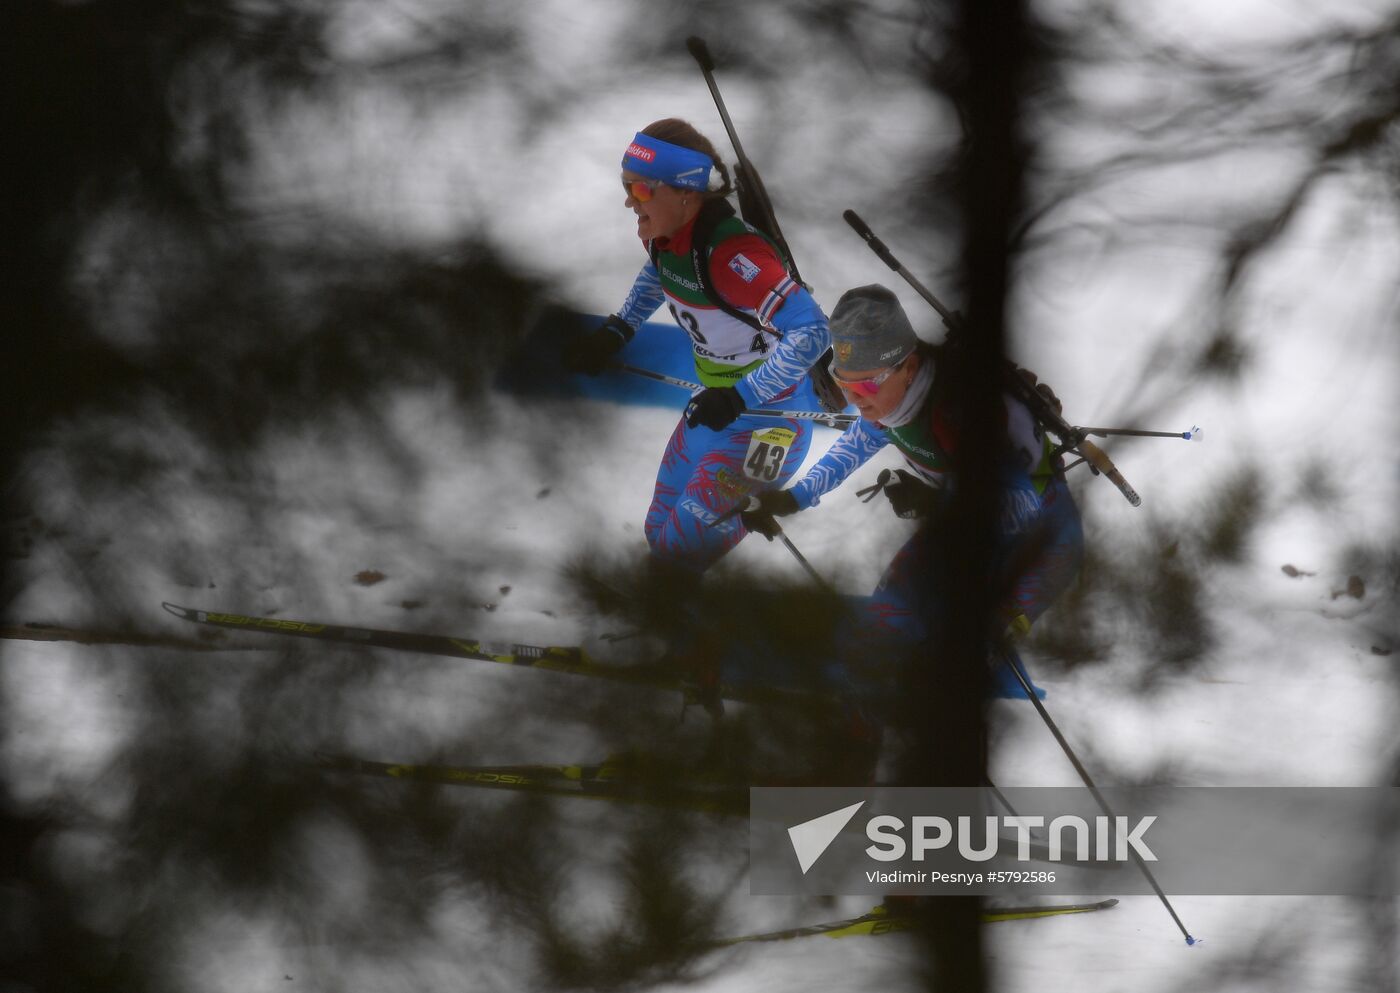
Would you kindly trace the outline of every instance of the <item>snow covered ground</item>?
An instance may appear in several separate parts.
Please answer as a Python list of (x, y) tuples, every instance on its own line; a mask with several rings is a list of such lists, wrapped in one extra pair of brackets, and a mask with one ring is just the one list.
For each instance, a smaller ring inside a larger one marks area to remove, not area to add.
[[(593, 528), (642, 553), (638, 528), (654, 453), (670, 430), (673, 412), (644, 408), (608, 412), (611, 429), (624, 443), (565, 457), (557, 477), (522, 479), (439, 461), (440, 468), (407, 493), (388, 480), (373, 456), (326, 461), (283, 454), (266, 460), (279, 490), (297, 497), (269, 508), (274, 528), (303, 536), (296, 572), (283, 572), (270, 561), (261, 582), (228, 581), (214, 560), (184, 581), (139, 555), (150, 534), (112, 531), (112, 520), (145, 520), (135, 506), (108, 506), (113, 519), (92, 521), (93, 536), (112, 538), (89, 569), (121, 565), (129, 584), (124, 599), (144, 605), (146, 628), (189, 634), (159, 612), (159, 601), (564, 643), (587, 628), (586, 618), (546, 615), (565, 595), (554, 553), (580, 528)], [(1365, 599), (1331, 597), (1340, 579), (1322, 574), (1290, 579), (1279, 570), (1296, 559), (1297, 545), (1262, 545), (1248, 563), (1212, 577), (1212, 594), (1225, 634), (1203, 669), (1156, 686), (1148, 697), (1128, 691), (1131, 651), (1063, 677), (1036, 667), (1049, 707), (1091, 766), (1148, 776), (1155, 768), (1184, 785), (1374, 785), (1395, 743), (1395, 656), (1373, 653)], [(987, 930), (999, 990), (1367, 990), (1366, 980), (1348, 978), (1365, 965), (1372, 936), (1364, 919), (1377, 910), (1341, 899), (1174, 897), (1181, 918), (1205, 943), (1189, 950), (1154, 897), (1128, 897), (1114, 910), (1083, 918), (998, 924)], [(150, 663), (152, 651), (11, 641), (4, 646), (6, 780), (22, 803), (70, 795), (102, 816), (121, 818), (130, 799), (120, 786), (100, 787), (100, 771), (141, 732), (140, 702), (123, 698), (123, 668)], [(455, 740), (474, 720), (489, 728), (493, 706), (565, 677), (399, 658), (349, 697), (339, 738), (365, 754), (408, 761), (428, 756), (435, 740)], [(694, 988), (734, 991), (912, 987), (913, 942), (903, 938), (817, 939), (733, 952), (730, 966)], [(368, 959), (330, 965), (303, 938), (260, 934), (257, 918), (202, 922), (187, 938), (189, 989), (258, 989), (284, 974), (336, 975), (342, 989), (375, 989)], [(993, 768), (1000, 785), (1074, 785), (1076, 779), (1037, 718), (1024, 703), (995, 705), (1003, 733)], [(851, 518), (863, 513), (887, 532), (838, 578), (853, 592), (867, 587), (901, 536), (846, 493), (789, 530), (820, 568), (831, 562)], [(866, 908), (857, 897), (826, 905), (745, 896), (741, 887), (727, 903), (735, 933), (861, 914)], [(575, 731), (537, 727), (519, 737), (497, 736), (472, 761), (527, 762), (601, 758)], [(36, 574), (17, 618), (99, 622), (66, 594), (61, 569)], [(404, 441), (440, 451), (460, 447), (450, 420), (427, 397), (404, 399)], [(194, 489), (165, 492), (166, 507), (174, 517), (238, 531), (237, 496), (224, 502)], [(227, 671), (247, 664), (236, 652), (180, 660), (207, 673), (212, 689), (247, 678)], [(785, 564), (780, 546), (751, 541), (737, 555), (762, 565)], [(453, 526), (463, 509), (492, 506), (494, 527), (488, 531)], [(459, 557), (495, 564), (443, 583), (442, 563)], [(346, 500), (378, 509), (384, 529), (351, 525)], [(407, 545), (394, 523), (411, 513), (418, 538), (433, 537), (431, 553)], [(510, 500), (500, 489), (531, 494), (567, 482), (568, 497)], [(1081, 495), (1091, 505), (1122, 499), (1106, 484), (1085, 485)], [(510, 447), (472, 446), (476, 465), (510, 459)], [(449, 973), (457, 955), (437, 945), (416, 951)], [(513, 424), (549, 415), (502, 397)], [(212, 735), (240, 733), (227, 714), (207, 714)], [(371, 587), (352, 580), (365, 567), (390, 577)], [(453, 603), (499, 601), (495, 610), (453, 608)], [(1169, 503), (1171, 492), (1142, 486), (1149, 500)], [(408, 613), (399, 605), (424, 595), (426, 609)], [(593, 811), (581, 816), (598, 831), (608, 822)], [(212, 535), (203, 546), (213, 554), (229, 537)], [(316, 507), (314, 530), (301, 520)]]

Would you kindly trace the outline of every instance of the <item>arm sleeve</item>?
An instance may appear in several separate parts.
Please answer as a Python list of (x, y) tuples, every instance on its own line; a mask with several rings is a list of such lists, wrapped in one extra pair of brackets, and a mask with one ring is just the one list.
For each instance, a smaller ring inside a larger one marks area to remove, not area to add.
[(831, 337), (826, 318), (812, 296), (802, 287), (788, 279), (792, 287), (778, 304), (770, 320), (771, 325), (780, 332), (773, 349), (762, 364), (742, 378), (735, 386), (748, 407), (759, 406), (801, 381), (831, 345)]
[(1013, 535), (1031, 530), (1040, 518), (1042, 502), (1031, 475), (1043, 457), (1044, 448), (1043, 439), (1033, 417), (1019, 401), (1008, 395), (1003, 395), (1007, 435), (1007, 448), (998, 472), (1002, 486), (1002, 504), (999, 515), (999, 529), (1003, 535)]
[(806, 509), (817, 505), (822, 495), (834, 489), (889, 442), (884, 432), (863, 418), (858, 420), (836, 440), (817, 462), (790, 490), (800, 509)]
[(665, 301), (658, 272), (649, 260), (639, 272), (630, 291), (617, 315), (636, 331)]
[(752, 311), (762, 324), (774, 329), (773, 348), (762, 365), (735, 384), (747, 407), (758, 407), (799, 382), (831, 344), (827, 320), (816, 301), (789, 273), (774, 247), (757, 234), (742, 234), (726, 239), (714, 248), (709, 259), (709, 273), (716, 291), (733, 306)]

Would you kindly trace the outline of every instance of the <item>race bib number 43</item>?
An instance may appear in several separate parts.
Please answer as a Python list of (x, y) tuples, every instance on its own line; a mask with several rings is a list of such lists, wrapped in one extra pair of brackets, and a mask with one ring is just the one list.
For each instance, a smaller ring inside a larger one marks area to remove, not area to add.
[(794, 430), (783, 427), (776, 427), (753, 432), (744, 463), (744, 476), (762, 483), (770, 483), (777, 479), (796, 435)]

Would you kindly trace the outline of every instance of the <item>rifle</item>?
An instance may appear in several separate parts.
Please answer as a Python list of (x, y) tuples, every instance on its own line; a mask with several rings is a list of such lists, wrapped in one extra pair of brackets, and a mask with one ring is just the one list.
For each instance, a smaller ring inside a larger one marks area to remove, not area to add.
[[(1201, 430), (1195, 427), (1189, 432), (1150, 432), (1122, 429), (1076, 427), (1068, 423), (1047, 397), (1019, 373), (1015, 365), (1007, 361), (1003, 374), (1004, 384), (1028, 409), (1045, 430), (1060, 442), (1052, 455), (1074, 452), (1090, 466), (1092, 473), (1106, 476), (1134, 507), (1141, 506), (1141, 498), (1103, 451), (1087, 439), (1088, 435), (1128, 434), (1141, 436), (1178, 437), (1188, 440), (1201, 440)], [(939, 314), (948, 330), (950, 345), (967, 334), (965, 322), (960, 313), (948, 309), (895, 258), (888, 248), (853, 210), (848, 209), (842, 213), (846, 221), (886, 265), (904, 278)]]
[[(756, 169), (744, 151), (714, 77), (714, 62), (703, 39), (692, 35), (685, 43), (701, 69), (738, 160), (735, 170), (735, 176), (741, 217), (771, 239), (780, 251), (792, 277), (796, 282), (806, 287), (777, 219), (770, 199)], [(839, 413), (847, 408), (848, 403), (829, 372), (834, 352), (829, 348), (808, 371), (817, 399), (828, 412)]]
[(735, 172), (740, 210), (743, 219), (763, 231), (777, 244), (784, 256), (794, 280), (806, 286), (798, 271), (795, 261), (782, 232), (766, 190), (756, 169), (745, 153), (713, 75), (715, 65), (704, 40), (695, 35), (686, 40), (686, 46), (702, 71), (738, 160)]

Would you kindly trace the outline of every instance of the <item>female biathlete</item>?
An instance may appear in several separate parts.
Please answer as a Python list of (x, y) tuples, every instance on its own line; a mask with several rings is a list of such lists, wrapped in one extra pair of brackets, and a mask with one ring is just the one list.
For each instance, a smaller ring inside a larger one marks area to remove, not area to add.
[[(779, 531), (773, 518), (811, 507), (887, 444), (899, 448), (907, 468), (882, 476), (881, 487), (899, 516), (924, 519), (922, 528), (900, 549), (863, 611), (843, 652), (852, 671), (861, 668), (857, 659), (899, 658), (905, 648), (933, 637), (944, 616), (946, 591), (936, 588), (937, 557), (943, 551), (937, 530), (965, 446), (976, 442), (962, 437), (948, 395), (957, 364), (943, 349), (920, 342), (893, 292), (873, 284), (846, 292), (833, 310), (831, 327), (835, 356), (831, 373), (862, 416), (791, 489), (761, 493), (741, 515), (747, 529), (771, 536)], [(1008, 393), (1004, 398), (1004, 436), (998, 440), (1001, 496), (991, 566), (1001, 597), (995, 608), (995, 634), (1013, 638), (1022, 634), (1073, 582), (1084, 554), (1080, 515), (1065, 481), (1062, 463), (1027, 408)], [(1003, 695), (1023, 695), (1010, 674), (998, 667)], [(880, 689), (851, 672), (856, 695), (878, 694)]]
[(809, 371), (831, 344), (826, 317), (807, 290), (792, 278), (774, 242), (738, 217), (726, 198), (732, 190), (727, 169), (709, 141), (687, 122), (667, 118), (647, 126), (630, 142), (621, 161), (625, 204), (637, 217), (637, 232), (650, 254), (620, 310), (572, 344), (565, 359), (573, 370), (595, 374), (604, 370), (642, 324), (664, 303), (691, 341), (696, 375), (705, 388), (692, 399), (665, 448), (644, 528), (654, 564), (698, 577), (747, 533), (737, 516), (722, 517), (751, 494), (783, 484), (804, 460), (810, 443), (810, 422), (801, 419), (745, 416), (745, 412), (762, 407), (816, 409)]

